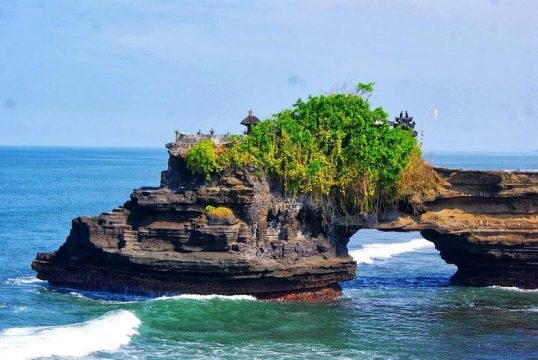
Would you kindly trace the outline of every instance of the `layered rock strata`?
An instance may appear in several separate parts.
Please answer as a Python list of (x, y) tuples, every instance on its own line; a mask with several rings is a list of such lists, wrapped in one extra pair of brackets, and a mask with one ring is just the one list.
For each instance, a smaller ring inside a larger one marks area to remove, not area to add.
[(452, 280), (455, 284), (486, 286), (492, 285), (507, 286), (516, 286), (522, 288), (538, 288), (538, 172), (480, 171), (462, 171), (438, 168), (437, 173), (446, 181), (444, 189), (433, 198), (425, 202), (419, 214), (409, 214), (409, 211), (400, 211), (394, 216), (381, 219), (377, 226), (380, 230), (395, 231), (420, 231), (424, 238), (433, 242), (443, 259), (448, 263), (457, 265), (458, 269)]
[[(120, 207), (97, 217), (80, 217), (73, 220), (71, 232), (66, 241), (56, 252), (38, 254), (32, 265), (38, 276), (53, 285), (156, 295), (176, 293), (217, 294), (250, 294), (262, 299), (311, 300), (333, 300), (341, 293), (337, 282), (353, 279), (357, 264), (347, 255), (346, 244), (337, 243), (329, 228), (323, 227), (321, 216), (300, 200), (284, 196), (279, 186), (264, 175), (247, 168), (232, 171), (208, 181), (186, 169), (184, 159), (179, 153), (185, 144), (170, 144), (169, 169), (162, 173), (160, 188), (143, 188), (133, 191), (130, 200)], [(209, 216), (204, 209), (209, 205), (215, 207), (224, 206), (232, 210), (233, 216), (225, 218)]]
[[(200, 176), (193, 175), (186, 167), (182, 154), (188, 146), (180, 142), (168, 144), (170, 156), (168, 169), (161, 174), (161, 187), (136, 189), (124, 205), (95, 217), (80, 217), (74, 220), (67, 240), (56, 252), (38, 254), (32, 265), (39, 278), (58, 286), (148, 294), (152, 295), (182, 293), (213, 294), (249, 294), (261, 299), (280, 299), (297, 301), (332, 300), (340, 295), (339, 282), (355, 277), (356, 264), (347, 252), (346, 246), (350, 237), (361, 228), (372, 227), (387, 231), (420, 231), (425, 238), (433, 242), (444, 260), (459, 267), (452, 281), (462, 284), (518, 286), (528, 288), (538, 287), (538, 173), (521, 172), (464, 171), (443, 169), (436, 170), (445, 183), (441, 189), (418, 208), (406, 203), (385, 211), (376, 219), (361, 217), (343, 222), (335, 215), (325, 226), (322, 216), (304, 199), (285, 196), (276, 181), (252, 169), (231, 170), (208, 181)], [(207, 205), (228, 207), (234, 216), (218, 217), (209, 215), (205, 210)]]

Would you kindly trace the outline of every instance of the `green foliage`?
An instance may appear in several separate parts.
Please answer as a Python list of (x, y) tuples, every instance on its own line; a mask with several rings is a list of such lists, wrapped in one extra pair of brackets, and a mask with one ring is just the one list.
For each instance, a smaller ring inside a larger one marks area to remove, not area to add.
[(374, 87), (375, 83), (373, 82), (369, 82), (371, 83), (358, 83), (356, 87), (356, 91), (359, 96), (364, 97), (362, 96), (367, 96), (367, 100), (370, 97), (374, 90)]
[(208, 212), (206, 206), (206, 212), (208, 216), (222, 218), (226, 218), (233, 217), (234, 215), (232, 210), (226, 207), (212, 207), (211, 205), (211, 208)]
[(215, 207), (211, 205), (207, 205), (204, 210), (205, 210), (206, 215), (207, 214), (214, 210), (215, 208)]
[(207, 180), (211, 179), (211, 175), (217, 172), (219, 168), (219, 165), (217, 161), (217, 155), (215, 149), (214, 143), (210, 140), (203, 140), (189, 149), (186, 155), (186, 162), (187, 166), (193, 173), (204, 174)]
[(381, 108), (372, 109), (368, 101), (360, 95), (371, 95), (374, 83), (358, 84), (355, 93), (339, 93), (309, 97), (306, 101), (300, 99), (292, 106), (257, 124), (250, 135), (235, 139), (217, 157), (214, 144), (202, 142), (191, 149), (187, 154), (187, 164), (192, 171), (210, 174), (229, 168), (250, 164), (281, 179), (283, 188), (289, 195), (308, 195), (314, 204), (324, 208), (325, 212), (336, 212), (346, 215), (376, 212), (385, 205), (397, 201), (404, 193), (398, 186), (401, 172), (407, 166), (410, 153), (419, 146), (409, 131), (391, 127), (386, 114)]
[[(245, 138), (241, 145), (243, 150), (253, 155), (259, 167), (271, 173), (279, 175), (283, 182), (284, 189), (292, 194), (307, 194), (318, 204), (329, 203), (340, 212), (348, 213), (376, 211), (385, 202), (395, 201), (395, 187), (399, 174), (406, 165), (409, 153), (418, 144), (408, 131), (392, 128), (387, 120), (387, 114), (380, 108), (371, 109), (368, 102), (356, 93), (346, 93), (309, 97), (307, 101), (300, 100), (290, 109), (286, 109), (255, 126), (251, 135)], [(373, 84), (358, 84), (367, 90), (373, 89)]]
[(415, 147), (411, 152), (406, 166), (400, 174), (398, 179), (397, 194), (397, 198), (407, 198), (412, 206), (419, 205), (424, 201), (424, 199), (429, 197), (437, 191), (442, 181), (440, 177), (435, 172), (432, 165), (423, 160), (420, 148)]
[(241, 151), (240, 143), (243, 139), (239, 136), (229, 136), (230, 143), (226, 147), (216, 145), (210, 140), (206, 139), (202, 140), (197, 144), (191, 147), (185, 155), (187, 166), (193, 173), (200, 174), (204, 174), (207, 180), (210, 180), (211, 176), (224, 170), (231, 167), (238, 168), (247, 164), (256, 162), (253, 156), (247, 152)]
[(218, 165), (219, 171), (223, 170), (230, 167), (238, 168), (250, 163), (254, 163), (255, 159), (251, 153), (243, 151), (241, 144), (243, 138), (238, 136), (232, 136), (227, 140), (231, 143), (224, 148), (218, 159)]

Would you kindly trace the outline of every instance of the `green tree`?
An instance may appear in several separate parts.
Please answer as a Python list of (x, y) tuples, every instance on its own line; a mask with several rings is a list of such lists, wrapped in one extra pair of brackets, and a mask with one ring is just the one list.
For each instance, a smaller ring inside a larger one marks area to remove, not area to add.
[(215, 144), (210, 140), (201, 140), (199, 143), (191, 147), (186, 154), (186, 162), (187, 166), (193, 173), (204, 174), (207, 180), (210, 179), (212, 174), (216, 173), (219, 169), (215, 148)]
[(371, 108), (368, 99), (373, 90), (374, 83), (362, 84), (358, 83), (356, 91), (349, 93), (339, 93), (309, 97), (305, 100), (300, 99), (292, 106), (257, 124), (250, 135), (235, 139), (217, 156), (214, 143), (203, 141), (187, 152), (187, 165), (195, 172), (210, 174), (232, 167), (239, 167), (250, 164), (280, 179), (284, 190), (287, 194), (308, 196), (313, 204), (323, 208), (326, 213), (335, 212), (342, 214), (373, 213), (407, 195), (398, 185), (402, 178), (412, 182), (413, 172), (407, 171), (405, 178), (400, 175), (409, 163), (409, 157), (412, 152), (421, 154), (416, 140), (408, 130), (390, 127), (387, 113), (381, 108)]

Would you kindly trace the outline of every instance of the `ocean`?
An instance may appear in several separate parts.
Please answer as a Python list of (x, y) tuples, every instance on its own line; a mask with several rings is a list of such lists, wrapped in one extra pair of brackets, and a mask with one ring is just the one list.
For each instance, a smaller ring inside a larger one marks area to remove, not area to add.
[[(126, 201), (132, 189), (142, 186), (158, 186), (161, 172), (166, 168), (167, 154), (164, 149), (21, 148), (2, 147), (0, 153), (0, 359), (26, 359), (50, 357), (57, 359), (80, 357), (90, 359), (319, 359), (331, 357), (341, 359), (538, 359), (538, 291), (499, 287), (471, 288), (450, 285), (449, 280), (456, 267), (444, 263), (433, 246), (417, 233), (385, 233), (372, 230), (360, 230), (349, 243), (350, 253), (359, 263), (356, 279), (343, 284), (343, 298), (335, 302), (318, 304), (263, 302), (248, 296), (202, 296), (190, 294), (170, 297), (150, 298), (107, 293), (54, 288), (36, 279), (30, 265), (36, 253), (58, 249), (69, 232), (71, 219), (81, 215), (97, 215)], [(538, 154), (435, 154), (425, 154), (436, 166), (485, 169), (538, 169)]]

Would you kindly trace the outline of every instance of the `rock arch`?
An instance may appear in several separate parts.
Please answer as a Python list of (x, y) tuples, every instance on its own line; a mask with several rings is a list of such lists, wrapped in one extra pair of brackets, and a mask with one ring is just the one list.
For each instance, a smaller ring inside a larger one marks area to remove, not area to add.
[[(263, 299), (303, 300), (331, 300), (340, 295), (339, 282), (355, 277), (356, 264), (348, 254), (346, 247), (350, 237), (361, 228), (372, 227), (372, 219), (357, 218), (354, 222), (339, 223), (338, 219), (332, 219), (329, 227), (322, 226), (323, 220), (319, 213), (309, 207), (306, 201), (284, 196), (271, 179), (249, 168), (230, 171), (209, 181), (191, 174), (174, 144), (169, 144), (170, 157), (168, 169), (161, 174), (161, 187), (136, 189), (124, 205), (95, 217), (79, 217), (73, 221), (71, 232), (66, 241), (56, 252), (38, 254), (32, 265), (39, 278), (59, 286), (153, 294), (173, 293), (226, 294), (251, 294)], [(446, 182), (443, 191), (427, 201), (416, 214), (403, 207), (384, 212), (373, 224), (375, 228), (385, 231), (420, 231), (423, 237), (433, 242), (445, 261), (459, 266), (453, 281), (460, 284), (475, 285), (499, 285), (538, 288), (538, 172), (471, 171), (435, 169)], [(234, 213), (234, 218), (215, 222), (204, 212), (207, 205), (228, 207)]]

